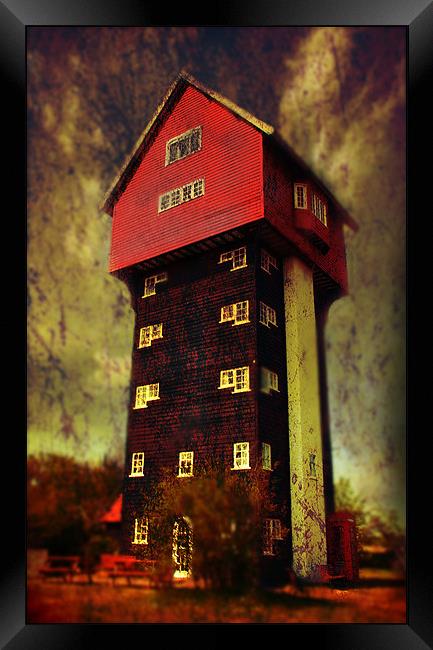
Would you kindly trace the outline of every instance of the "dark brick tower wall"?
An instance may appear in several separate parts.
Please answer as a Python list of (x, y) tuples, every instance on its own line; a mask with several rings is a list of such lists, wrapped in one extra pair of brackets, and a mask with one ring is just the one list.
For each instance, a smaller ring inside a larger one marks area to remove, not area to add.
[[(270, 479), (276, 495), (277, 511), (271, 516), (281, 518), (285, 527), (290, 527), (289, 459), (283, 292), (281, 265), (267, 274), (260, 266), (262, 245), (253, 231), (248, 238), (222, 248), (153, 270), (136, 272), (129, 282), (136, 317), (132, 363), (123, 511), (124, 552), (137, 553), (137, 545), (132, 544), (135, 517), (143, 515), (144, 495), (160, 476), (163, 469), (168, 468), (176, 477), (180, 450), (194, 450), (194, 470), (198, 470), (211, 457), (220, 461), (229, 471), (233, 464), (233, 445), (237, 442), (250, 442), (250, 465), (261, 467), (262, 457), (261, 442), (271, 444), (273, 470)], [(221, 369), (250, 366), (250, 391), (232, 394), (231, 389), (218, 390)], [(231, 322), (220, 323), (221, 306), (249, 300), (249, 323), (233, 326)], [(136, 385), (159, 383), (159, 400), (150, 401), (145, 409), (134, 409)], [(220, 254), (245, 245), (247, 253), (247, 267), (232, 271), (230, 263), (219, 264)], [(140, 328), (155, 323), (163, 323), (163, 338), (152, 341), (151, 347), (138, 349)], [(280, 391), (267, 394), (260, 391), (261, 366), (278, 373)], [(144, 277), (163, 271), (167, 273), (167, 281), (157, 285), (155, 295), (143, 299)], [(266, 327), (259, 322), (259, 304), (260, 300), (276, 310), (277, 326)], [(144, 477), (129, 477), (133, 452), (144, 452)], [(149, 521), (149, 544), (138, 550), (152, 555), (151, 521)]]

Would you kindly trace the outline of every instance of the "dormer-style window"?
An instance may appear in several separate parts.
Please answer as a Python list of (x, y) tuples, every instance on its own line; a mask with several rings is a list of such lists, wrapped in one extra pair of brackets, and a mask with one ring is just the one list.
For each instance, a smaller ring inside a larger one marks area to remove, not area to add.
[(271, 324), (277, 327), (276, 314), (275, 310), (264, 303), (260, 301), (259, 316), (259, 322), (263, 324), (269, 328)]
[(200, 150), (202, 145), (202, 128), (199, 126), (169, 140), (166, 144), (165, 166), (170, 164)]
[(164, 211), (204, 195), (205, 191), (204, 179), (197, 179), (183, 186), (171, 190), (159, 196), (159, 201), (158, 212)]
[(298, 209), (307, 209), (307, 186), (304, 184), (294, 183), (294, 207)]
[(159, 382), (154, 384), (145, 385), (141, 386), (137, 386), (136, 391), (136, 396), (134, 409), (148, 408), (147, 402), (160, 399), (159, 394)]
[(249, 442), (240, 442), (234, 444), (233, 455), (233, 466), (231, 469), (235, 470), (246, 469), (250, 469), (249, 458)]
[(246, 392), (250, 390), (249, 383), (249, 366), (224, 370), (220, 371), (220, 384), (217, 389), (233, 388), (232, 393)]
[(129, 477), (135, 477), (139, 476), (140, 477), (144, 476), (144, 452), (137, 452), (132, 454), (132, 458), (131, 471)]
[(323, 225), (327, 226), (327, 215), (326, 204), (313, 192), (312, 199), (312, 211), (315, 216), (323, 223)]
[(179, 460), (178, 477), (184, 477), (193, 476), (193, 467), (194, 451), (185, 451), (179, 453)]
[(135, 544), (148, 544), (148, 517), (141, 517), (135, 519), (134, 528), (134, 535), (132, 543)]
[(271, 274), (271, 267), (272, 267), (277, 270), (277, 263), (276, 258), (271, 255), (266, 251), (262, 249), (261, 252), (261, 268), (266, 272), (270, 274)]
[(272, 470), (271, 459), (271, 445), (267, 443), (262, 443), (262, 468), (266, 470)]
[(249, 301), (242, 301), (229, 305), (223, 306), (221, 309), (221, 314), (220, 323), (233, 321), (232, 326), (246, 323), (250, 322), (249, 319)]
[(144, 287), (144, 293), (142, 299), (156, 294), (156, 284), (167, 281), (167, 272), (162, 273), (145, 278)]
[(225, 253), (220, 254), (219, 264), (224, 263), (230, 261), (232, 262), (232, 267), (229, 271), (234, 271), (243, 268), (247, 266), (246, 251), (246, 247), (242, 247)]
[(279, 392), (278, 383), (278, 375), (274, 372), (267, 368), (263, 367), (261, 369), (261, 391), (265, 393), (270, 394), (271, 390)]
[(159, 323), (160, 324), (150, 325), (140, 328), (140, 335), (138, 348), (149, 347), (151, 346), (153, 340), (163, 338), (162, 330), (163, 324)]

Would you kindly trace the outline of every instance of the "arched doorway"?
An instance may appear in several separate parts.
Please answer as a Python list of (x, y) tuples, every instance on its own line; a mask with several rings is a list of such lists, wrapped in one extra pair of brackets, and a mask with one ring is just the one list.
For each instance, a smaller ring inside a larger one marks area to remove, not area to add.
[(190, 521), (184, 517), (180, 517), (174, 522), (173, 531), (173, 541), (172, 552), (175, 569), (174, 577), (177, 578), (187, 577), (191, 573), (193, 541), (192, 538), (192, 526)]

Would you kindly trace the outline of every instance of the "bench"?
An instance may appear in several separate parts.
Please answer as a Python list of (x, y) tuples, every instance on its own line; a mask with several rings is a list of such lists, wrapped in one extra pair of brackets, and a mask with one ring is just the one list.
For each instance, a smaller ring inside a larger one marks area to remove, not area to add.
[(155, 560), (138, 560), (135, 558), (128, 557), (128, 559), (119, 559), (113, 561), (113, 568), (108, 572), (108, 576), (112, 579), (113, 586), (118, 578), (125, 578), (129, 586), (133, 578), (145, 578), (152, 575), (155, 565)]
[(39, 569), (39, 574), (43, 576), (43, 578), (54, 577), (62, 577), (65, 582), (66, 582), (74, 576), (81, 573), (79, 566), (80, 556), (49, 556), (46, 560), (43, 567)]

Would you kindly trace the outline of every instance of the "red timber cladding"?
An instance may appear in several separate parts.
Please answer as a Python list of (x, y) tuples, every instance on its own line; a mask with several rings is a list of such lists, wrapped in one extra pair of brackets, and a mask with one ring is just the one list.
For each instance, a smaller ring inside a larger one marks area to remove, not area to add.
[[(294, 163), (292, 164), (273, 146), (264, 138), (263, 162), (264, 166), (264, 192), (265, 216), (276, 229), (295, 245), (303, 256), (316, 265), (341, 287), (345, 294), (348, 288), (343, 226), (340, 218), (336, 217), (333, 207), (330, 201), (303, 171), (301, 176)], [(312, 243), (302, 231), (295, 227), (293, 188), (295, 182), (306, 182), (326, 204), (328, 212), (329, 250), (323, 254), (314, 243)]]
[[(157, 285), (156, 295), (142, 299), (145, 274), (140, 277), (136, 290), (136, 322), (134, 338), (125, 479), (125, 492), (127, 527), (133, 526), (133, 513), (143, 513), (143, 494), (145, 483), (155, 481), (161, 468), (167, 468), (176, 476), (180, 451), (194, 451), (194, 465), (196, 469), (208, 458), (220, 458), (228, 469), (233, 466), (233, 443), (246, 441), (250, 442), (250, 464), (260, 458), (261, 450), (257, 440), (257, 371), (255, 278), (254, 247), (247, 244), (247, 268), (232, 271), (230, 262), (218, 264), (220, 253), (240, 247), (241, 243), (164, 267), (168, 274), (168, 281)], [(233, 394), (230, 388), (219, 390), (220, 370), (249, 365), (251, 391)], [(234, 326), (229, 322), (219, 324), (221, 307), (242, 300), (250, 300), (250, 323)], [(160, 399), (148, 402), (148, 408), (133, 410), (136, 386), (158, 382)], [(140, 327), (163, 322), (163, 339), (153, 341), (150, 347), (137, 350)], [(144, 452), (144, 478), (128, 478), (132, 452)]]
[[(130, 266), (137, 263), (263, 217), (262, 164), (262, 134), (252, 126), (215, 101), (210, 99), (194, 88), (188, 87), (162, 126), (154, 141), (145, 153), (139, 166), (115, 206), (113, 215), (110, 271)], [(202, 126), (202, 146), (201, 150), (165, 167), (166, 142), (190, 129)], [(158, 213), (158, 198), (162, 194), (199, 178), (205, 178), (205, 195), (191, 201)]]

